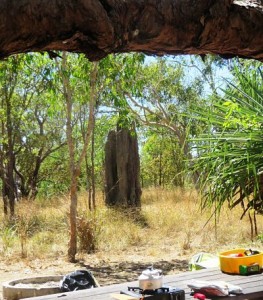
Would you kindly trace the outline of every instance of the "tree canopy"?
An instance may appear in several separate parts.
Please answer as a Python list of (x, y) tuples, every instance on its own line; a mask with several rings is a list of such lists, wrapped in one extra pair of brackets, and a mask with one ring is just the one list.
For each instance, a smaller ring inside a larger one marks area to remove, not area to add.
[[(98, 60), (110, 53), (117, 53), (134, 51), (157, 55), (170, 54), (196, 54), (205, 55), (211, 53), (218, 54), (226, 58), (236, 56), (263, 60), (263, 6), (261, 0), (211, 0), (189, 1), (162, 0), (158, 1), (146, 0), (105, 0), (101, 1), (75, 0), (54, 0), (49, 2), (41, 0), (28, 0), (20, 1), (0, 0), (0, 57), (5, 57), (12, 54), (24, 52), (61, 50), (85, 53), (90, 60)], [(51, 56), (55, 54), (50, 52)]]

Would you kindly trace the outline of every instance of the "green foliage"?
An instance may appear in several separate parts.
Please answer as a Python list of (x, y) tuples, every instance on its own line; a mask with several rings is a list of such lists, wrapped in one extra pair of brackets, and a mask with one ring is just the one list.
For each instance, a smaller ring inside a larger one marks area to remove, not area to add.
[(184, 186), (184, 176), (180, 173), (184, 168), (181, 150), (177, 140), (175, 136), (171, 134), (168, 130), (162, 129), (158, 129), (160, 130), (152, 131), (148, 130), (143, 143), (141, 151), (141, 175), (142, 179), (143, 187), (156, 186), (168, 187), (171, 186)]
[(1, 234), (0, 234), (2, 249), (5, 254), (10, 248), (11, 248), (14, 246), (16, 235), (16, 230), (14, 225), (9, 223), (10, 224), (2, 224), (1, 229)]
[(255, 238), (262, 243), (263, 243), (263, 233), (259, 233), (257, 237)]
[(247, 211), (252, 210), (262, 214), (263, 212), (262, 190), (263, 176), (262, 178), (263, 164), (262, 156), (263, 148), (262, 136), (263, 116), (263, 88), (262, 81), (263, 79), (261, 67), (257, 64), (247, 64), (245, 65), (236, 65), (233, 70), (235, 82), (228, 82), (228, 87), (223, 97), (216, 97), (213, 102), (209, 110), (200, 108), (194, 113), (203, 121), (207, 120), (208, 133), (203, 134), (196, 139), (197, 147), (197, 153), (201, 156), (197, 158), (196, 168), (201, 172), (200, 181), (203, 196), (202, 208), (215, 204), (216, 209), (220, 210), (224, 202), (228, 201), (230, 208), (234, 208), (240, 203), (244, 209), (243, 216)]
[[(5, 93), (10, 96), (11, 108), (11, 124), (15, 158), (15, 177), (21, 186), (21, 190), (24, 197), (35, 197), (34, 193), (38, 193), (39, 199), (69, 192), (69, 157), (66, 146), (66, 118), (64, 106), (62, 74), (66, 74), (71, 88), (72, 96), (72, 117), (71, 121), (76, 161), (79, 156), (84, 143), (85, 129), (89, 114), (90, 76), (92, 63), (87, 60), (84, 55), (67, 53), (67, 68), (61, 72), (61, 60), (60, 56), (51, 60), (47, 54), (29, 54), (15, 55), (0, 63), (0, 80), (1, 84), (0, 97), (3, 103)], [(182, 172), (186, 165), (185, 158), (190, 154), (189, 149), (190, 143), (185, 139), (189, 135), (196, 135), (200, 129), (200, 122), (194, 118), (190, 119), (185, 113), (202, 101), (200, 97), (203, 85), (203, 77), (199, 76), (190, 81), (189, 71), (185, 66), (190, 62), (184, 59), (180, 59), (180, 64), (173, 59), (163, 58), (148, 58), (142, 54), (109, 55), (99, 62), (96, 86), (98, 93), (95, 112), (96, 119), (95, 130), (95, 144), (94, 172), (96, 186), (103, 188), (103, 180), (104, 146), (108, 132), (117, 126), (131, 128), (135, 126), (143, 140), (147, 139), (147, 144), (152, 143), (152, 148), (162, 156), (163, 165), (162, 180), (163, 184), (168, 185), (172, 184), (181, 185), (185, 180), (182, 176)], [(142, 152), (142, 170), (146, 181), (151, 184), (155, 181), (154, 174), (158, 174), (158, 157), (149, 149)], [(92, 159), (91, 158), (91, 146), (86, 151), (86, 161), (81, 165), (80, 188), (86, 188), (90, 185)], [(212, 69), (210, 60), (206, 60), (206, 65), (203, 72), (207, 77)], [(6, 110), (4, 104), (0, 109), (1, 122), (6, 122)], [(9, 139), (4, 131), (0, 136), (1, 145)], [(159, 141), (163, 145), (162, 149), (158, 145)]]
[[(124, 91), (130, 109), (137, 121), (141, 124), (147, 127), (147, 132), (156, 131), (156, 142), (152, 139), (153, 144), (160, 153), (159, 158), (152, 157), (152, 161), (148, 160), (143, 166), (143, 170), (147, 170), (146, 164), (153, 166), (155, 162), (159, 161), (159, 166), (155, 168), (155, 172), (144, 172), (150, 176), (154, 174), (160, 173), (160, 163), (163, 162), (161, 169), (166, 178), (160, 179), (160, 175), (157, 175), (159, 184), (163, 182), (180, 186), (184, 185), (188, 176), (186, 161), (191, 155), (187, 138), (188, 135), (194, 135), (199, 129), (198, 121), (193, 121), (186, 113), (193, 107), (203, 102), (200, 96), (200, 84), (191, 82), (188, 77), (187, 70), (180, 64), (166, 58), (159, 58), (142, 66), (132, 84), (135, 85), (139, 80), (141, 89), (137, 88), (136, 93), (132, 93), (129, 89)], [(161, 145), (161, 149), (158, 150), (158, 136), (162, 135)]]
[[(7, 153), (11, 152), (15, 157), (14, 175), (20, 186), (21, 192), (23, 197), (34, 196), (32, 192), (38, 184), (39, 180), (41, 163), (53, 152), (63, 144), (63, 137), (61, 129), (63, 126), (62, 120), (63, 115), (58, 110), (60, 105), (54, 100), (55, 96), (52, 80), (55, 76), (54, 66), (54, 62), (49, 59), (47, 55), (33, 54), (23, 54), (14, 56), (1, 63), (2, 77), (0, 76), (1, 83), (5, 88), (5, 92), (0, 95), (1, 99), (3, 116), (2, 120), (2, 134), (5, 152), (1, 153), (3, 159), (5, 159)], [(10, 114), (8, 115), (7, 107), (10, 107)], [(4, 142), (11, 139), (8, 145)], [(45, 175), (41, 174), (43, 180)]]
[(123, 54), (121, 55), (110, 55), (100, 62), (100, 83), (103, 88), (101, 88), (100, 97), (100, 103), (108, 107), (112, 111), (116, 118), (116, 123), (121, 127), (126, 127), (130, 128), (134, 122), (134, 117), (131, 112), (127, 103), (125, 92), (126, 90), (134, 94), (141, 93), (143, 84), (143, 81), (138, 76), (143, 64), (145, 57), (143, 54)]

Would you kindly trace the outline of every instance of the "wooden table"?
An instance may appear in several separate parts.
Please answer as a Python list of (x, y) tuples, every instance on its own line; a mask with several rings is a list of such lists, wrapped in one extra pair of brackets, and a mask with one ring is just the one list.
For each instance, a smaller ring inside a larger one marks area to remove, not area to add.
[[(236, 275), (230, 275), (222, 273), (218, 268), (214, 268), (210, 269), (206, 269), (197, 271), (180, 273), (180, 274), (164, 276), (164, 285), (184, 289), (186, 294), (186, 299), (194, 299), (190, 294), (191, 292), (187, 285), (190, 280), (199, 280), (214, 281), (221, 280), (240, 286), (243, 290), (243, 294), (237, 296), (221, 297), (217, 299), (243, 300), (248, 299), (258, 300), (263, 299), (263, 274), (259, 274), (246, 276)], [(127, 290), (127, 286), (138, 286), (138, 281), (116, 284), (97, 288), (65, 293), (53, 294), (39, 297), (27, 298), (29, 300), (85, 300), (89, 299), (94, 300), (107, 300), (112, 299), (111, 294), (119, 294), (121, 290)]]

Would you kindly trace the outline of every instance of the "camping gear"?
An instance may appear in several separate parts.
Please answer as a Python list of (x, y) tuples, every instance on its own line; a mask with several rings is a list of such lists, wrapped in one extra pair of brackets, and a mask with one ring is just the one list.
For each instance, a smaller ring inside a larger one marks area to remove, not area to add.
[(149, 267), (148, 269), (144, 270), (140, 276), (139, 277), (139, 288), (142, 290), (155, 290), (161, 288), (163, 284), (163, 278), (162, 271), (157, 269), (152, 268), (154, 267)]
[(238, 274), (245, 275), (254, 274), (258, 272), (262, 269), (263, 265), (263, 253), (256, 250), (253, 250), (249, 249), (249, 250), (240, 248), (242, 249), (235, 249), (219, 253), (220, 267), (221, 271), (225, 273), (234, 274)]
[(60, 288), (62, 292), (66, 292), (80, 290), (94, 288), (99, 287), (99, 285), (95, 278), (91, 272), (87, 270), (78, 270), (76, 271), (68, 274), (64, 276), (60, 283)]
[(138, 287), (128, 287), (128, 291), (121, 291), (121, 294), (124, 294), (130, 296), (129, 300), (130, 299), (142, 299), (144, 298), (148, 300), (185, 300), (185, 294), (184, 290), (178, 288), (170, 287), (162, 287), (155, 290), (143, 290)]
[(138, 287), (128, 287), (128, 289), (119, 293), (127, 295), (133, 299), (141, 299), (145, 297), (149, 300), (185, 300), (185, 291), (174, 287), (167, 287), (163, 286), (163, 276), (161, 270), (155, 269), (151, 266), (142, 272), (142, 274), (138, 277), (139, 285)]

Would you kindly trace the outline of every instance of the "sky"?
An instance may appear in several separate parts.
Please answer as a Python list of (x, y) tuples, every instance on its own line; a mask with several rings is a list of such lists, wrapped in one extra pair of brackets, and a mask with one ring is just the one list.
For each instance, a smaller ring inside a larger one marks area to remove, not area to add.
[[(176, 66), (181, 65), (185, 65), (187, 77), (190, 84), (194, 79), (194, 78), (202, 76), (201, 72), (198, 70), (203, 68), (201, 59), (197, 59), (194, 63), (192, 62), (193, 58), (198, 57), (195, 55), (180, 55), (176, 56), (164, 56), (165, 59)], [(214, 65), (213, 70), (213, 75), (215, 79), (215, 84), (217, 89), (220, 94), (220, 90), (225, 88), (227, 81), (231, 80), (232, 76), (229, 70), (228, 66), (227, 61), (224, 62), (226, 63), (219, 67)], [(152, 63), (159, 58), (156, 56), (146, 56), (145, 63), (147, 64)], [(203, 93), (205, 97), (211, 94), (211, 90), (208, 83), (204, 85), (204, 89)]]

